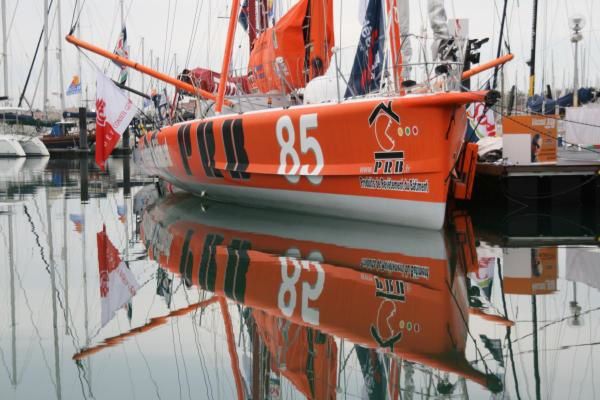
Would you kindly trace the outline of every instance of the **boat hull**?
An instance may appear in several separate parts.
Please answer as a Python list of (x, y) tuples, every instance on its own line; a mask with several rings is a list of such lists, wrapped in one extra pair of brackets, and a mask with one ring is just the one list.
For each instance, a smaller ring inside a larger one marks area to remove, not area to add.
[(437, 229), (443, 226), (451, 172), (459, 156), (466, 125), (464, 106), (467, 102), (483, 100), (483, 93), (443, 93), (399, 98), (371, 98), (345, 102), (295, 107), (287, 109), (271, 109), (239, 115), (226, 115), (167, 127), (140, 138), (135, 156), (136, 162), (149, 174), (158, 176), (187, 191), (237, 203), (271, 207), (385, 223)]
[(32, 156), (45, 157), (50, 155), (48, 150), (42, 141), (38, 138), (32, 137), (34, 138), (19, 138), (19, 143), (23, 149), (27, 156)]
[(0, 137), (0, 157), (24, 157), (26, 154), (22, 147), (16, 139), (11, 137)]

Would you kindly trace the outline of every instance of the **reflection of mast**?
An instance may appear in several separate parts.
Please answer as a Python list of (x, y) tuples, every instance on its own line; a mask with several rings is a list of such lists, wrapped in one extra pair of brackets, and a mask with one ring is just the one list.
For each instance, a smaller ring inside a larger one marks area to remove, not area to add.
[(54, 347), (55, 369), (55, 375), (56, 393), (57, 399), (62, 399), (61, 391), (60, 362), (59, 357), (58, 334), (57, 307), (56, 300), (57, 293), (56, 284), (56, 273), (54, 259), (54, 253), (52, 236), (51, 209), (50, 200), (47, 192), (46, 191), (47, 225), (47, 229), (49, 252), (49, 262), (52, 293), (52, 319), (53, 327)]
[(541, 399), (541, 382), (539, 370), (539, 363), (538, 340), (538, 331), (537, 308), (537, 299), (535, 293), (532, 297), (532, 308), (533, 330), (533, 342), (534, 350), (533, 348), (534, 362), (534, 370), (536, 393), (536, 399), (539, 400)]
[(68, 263), (67, 240), (67, 198), (66, 191), (63, 200), (63, 252), (64, 272), (65, 290), (64, 288), (65, 304), (65, 332), (68, 336), (69, 332), (69, 292), (68, 269)]
[[(86, 205), (89, 201), (88, 180), (88, 159), (86, 155), (80, 162), (80, 180), (81, 186), (80, 199), (83, 224), (81, 235), (82, 235), (82, 271), (84, 303), (84, 319), (85, 341), (85, 347), (87, 348), (90, 342), (89, 331), (89, 316), (88, 297), (87, 274), (87, 262), (86, 255), (87, 253), (86, 238), (87, 223), (86, 218)], [(88, 380), (87, 378), (89, 394), (91, 394), (92, 379), (91, 368), (91, 360), (87, 359)]]
[(577, 283), (575, 280), (573, 283), (573, 300), (569, 302), (570, 310), (573, 318), (569, 320), (569, 325), (574, 326), (578, 326), (582, 325), (582, 320), (580, 319), (581, 313), (581, 307), (578, 303), (577, 298)]
[(225, 326), (229, 353), (231, 358), (232, 370), (234, 377), (238, 399), (243, 400), (244, 398), (244, 392), (241, 374), (239, 366), (239, 361), (235, 345), (235, 338), (231, 319), (225, 298), (219, 296), (219, 302)]
[(16, 324), (15, 301), (14, 278), (15, 271), (14, 260), (14, 252), (13, 229), (13, 217), (11, 209), (8, 215), (9, 221), (9, 254), (10, 280), (11, 319), (12, 347), (12, 372), (11, 383), (15, 388), (17, 385), (17, 377), (16, 372), (17, 368), (16, 347)]
[[(521, 399), (519, 391), (519, 387), (518, 382), (515, 365), (513, 347), (512, 349), (511, 330), (511, 326), (507, 324), (506, 329), (506, 335), (508, 346), (511, 364), (513, 373), (513, 377), (515, 385), (515, 390), (517, 398), (519, 400)], [(502, 272), (502, 268), (500, 258), (498, 258), (497, 263), (499, 279), (501, 287), (501, 291), (504, 313), (504, 317), (508, 319), (508, 313), (507, 309), (506, 298), (504, 288), (504, 284)]]

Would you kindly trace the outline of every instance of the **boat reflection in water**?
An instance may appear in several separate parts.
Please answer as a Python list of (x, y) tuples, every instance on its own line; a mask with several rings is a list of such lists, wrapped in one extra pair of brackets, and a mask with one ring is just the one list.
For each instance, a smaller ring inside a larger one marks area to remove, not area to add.
[(502, 383), (495, 375), (475, 369), (465, 358), (469, 308), (466, 275), (474, 248), (467, 232), (449, 234), (358, 222), (245, 208), (217, 203), (204, 203), (201, 199), (184, 195), (174, 195), (147, 209), (142, 218), (142, 235), (150, 256), (164, 268), (180, 276), (188, 287), (193, 285), (213, 293), (219, 298), (226, 326), (232, 323), (226, 303), (239, 305), (241, 332), (229, 332), (229, 345), (232, 357), (237, 358), (235, 341), (248, 339), (252, 343), (250, 375), (237, 371), (238, 363), (232, 362), (238, 394), (249, 393), (255, 398), (279, 392), (284, 378), (308, 398), (335, 398), (339, 388), (350, 384), (339, 381), (343, 369), (358, 365), (353, 371), (361, 371), (352, 384), (362, 381), (369, 398), (396, 398), (410, 383), (416, 370), (430, 373), (438, 394), (449, 394), (455, 387), (446, 373), (440, 376), (439, 371), (450, 372), (478, 383), (494, 393), (502, 390)]

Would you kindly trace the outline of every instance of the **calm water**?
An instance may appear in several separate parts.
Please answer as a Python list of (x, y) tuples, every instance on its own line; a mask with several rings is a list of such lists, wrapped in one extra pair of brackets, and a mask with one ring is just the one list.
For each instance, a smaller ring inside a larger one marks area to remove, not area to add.
[(600, 335), (600, 256), (598, 219), (532, 215), (525, 210), (516, 216), (481, 210), (471, 215), (457, 212), (447, 232), (432, 232), (246, 208), (209, 202), (180, 194), (159, 199), (154, 187), (136, 173), (134, 166), (116, 158), (110, 161), (108, 174), (100, 174), (90, 162), (41, 160), (0, 160), (0, 399), (149, 399), (297, 399), (413, 399), (436, 398), (585, 399), (600, 398)]

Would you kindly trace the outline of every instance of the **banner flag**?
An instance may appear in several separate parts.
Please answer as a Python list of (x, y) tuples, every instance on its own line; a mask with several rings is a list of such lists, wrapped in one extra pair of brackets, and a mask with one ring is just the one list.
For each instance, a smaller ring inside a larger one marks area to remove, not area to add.
[[(126, 28), (124, 25), (119, 37), (117, 44), (114, 51), (115, 54), (125, 58), (129, 58), (129, 48), (127, 42), (127, 33)], [(119, 74), (118, 82), (123, 85), (126, 83), (128, 75), (128, 71), (127, 67), (117, 62), (115, 62), (121, 69), (120, 76)]]
[(379, 89), (383, 72), (383, 64), (385, 48), (384, 44), (385, 36), (385, 19), (383, 15), (383, 5), (381, 0), (362, 0), (360, 4), (359, 16), (364, 16), (361, 21), (362, 25), (361, 33), (356, 54), (348, 83), (348, 87), (345, 94), (346, 98), (356, 96), (364, 95)]
[(121, 136), (135, 115), (136, 111), (132, 102), (110, 79), (105, 76), (102, 72), (98, 71), (97, 76), (96, 111), (96, 141), (95, 160), (99, 167), (104, 171), (105, 167), (105, 162), (113, 151)]

